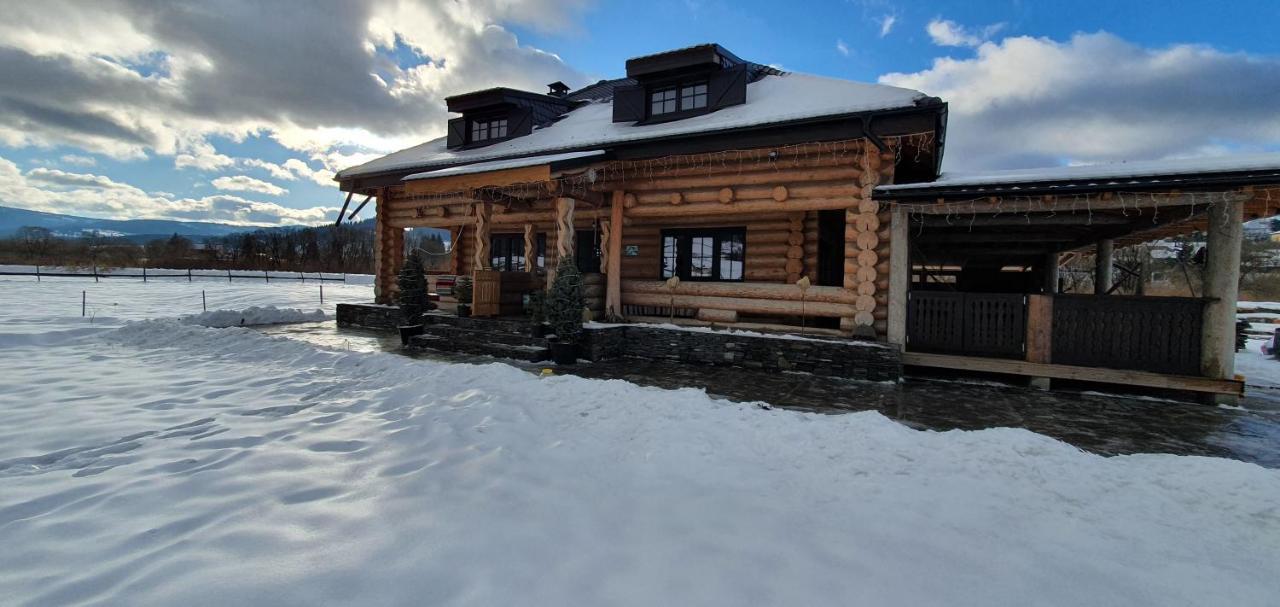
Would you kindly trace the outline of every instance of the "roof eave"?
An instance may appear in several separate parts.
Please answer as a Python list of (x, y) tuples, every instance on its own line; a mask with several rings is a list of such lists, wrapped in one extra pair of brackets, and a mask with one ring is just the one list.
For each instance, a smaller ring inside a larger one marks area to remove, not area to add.
[(597, 143), (570, 148), (547, 150), (509, 156), (502, 156), (469, 162), (444, 163), (437, 165), (428, 164), (364, 174), (347, 176), (340, 179), (335, 175), (335, 181), (339, 181), (341, 191), (350, 191), (348, 184), (356, 180), (370, 180), (396, 183), (405, 176), (416, 173), (497, 160), (525, 158), (551, 154), (568, 153), (598, 149), (607, 149), (612, 156), (613, 150), (640, 145), (651, 145), (736, 132), (749, 133), (762, 130), (859, 119), (869, 116), (933, 112), (946, 112), (947, 104), (934, 98), (927, 98), (917, 105), (837, 114), (753, 125), (746, 127), (733, 127), (688, 133), (684, 133), (606, 144)]
[(1280, 170), (1249, 170), (1248, 171), (1184, 173), (1128, 177), (1102, 178), (1084, 178), (1027, 182), (1012, 182), (949, 186), (931, 186), (926, 183), (919, 187), (883, 189), (878, 188), (875, 192), (876, 198), (890, 200), (954, 198), (964, 197), (969, 198), (1008, 195), (1029, 196), (1090, 194), (1111, 191), (1151, 191), (1175, 189), (1211, 189), (1224, 186), (1241, 187), (1251, 185), (1280, 184)]

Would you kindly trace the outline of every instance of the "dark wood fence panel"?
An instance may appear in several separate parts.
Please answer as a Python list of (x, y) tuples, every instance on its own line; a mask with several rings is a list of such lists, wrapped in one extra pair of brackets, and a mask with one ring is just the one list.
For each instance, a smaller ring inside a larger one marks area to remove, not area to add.
[(1200, 375), (1201, 329), (1205, 300), (1188, 298), (1075, 295), (1054, 296), (1051, 362), (1058, 364), (1147, 371), (1167, 374)]
[(1021, 358), (1024, 353), (1026, 326), (1026, 300), (1023, 294), (996, 294), (949, 292), (914, 291), (909, 294), (907, 326), (907, 346), (911, 351), (1007, 358)]
[(1023, 358), (1026, 332), (1026, 300), (1024, 294), (966, 294), (965, 345), (967, 353), (983, 356), (1014, 358)]
[(956, 292), (914, 292), (909, 292), (907, 340), (908, 349), (914, 351), (944, 353), (960, 353), (964, 349), (962, 314), (965, 294)]

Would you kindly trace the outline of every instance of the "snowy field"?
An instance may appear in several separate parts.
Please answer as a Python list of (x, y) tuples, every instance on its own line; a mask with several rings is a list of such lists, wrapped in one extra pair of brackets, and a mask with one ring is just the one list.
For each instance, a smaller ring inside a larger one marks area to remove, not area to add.
[[(211, 309), (274, 305), (312, 311), (315, 284), (226, 285), (57, 282), (0, 281), (0, 603), (18, 605), (1105, 605), (1275, 605), (1280, 589), (1280, 472), (1231, 460), (1160, 455), (1100, 457), (1022, 429), (928, 432), (909, 429), (872, 412), (827, 417), (711, 400), (700, 390), (669, 391), (565, 376), (539, 378), (506, 365), (453, 365), (384, 354), (330, 350), (241, 328), (212, 329), (192, 322), (226, 324), (218, 314), (180, 321), (172, 317), (199, 312), (199, 289), (207, 289)], [(325, 302), (368, 300), (370, 288), (327, 286)], [(78, 316), (82, 288), (99, 307), (93, 323)]]

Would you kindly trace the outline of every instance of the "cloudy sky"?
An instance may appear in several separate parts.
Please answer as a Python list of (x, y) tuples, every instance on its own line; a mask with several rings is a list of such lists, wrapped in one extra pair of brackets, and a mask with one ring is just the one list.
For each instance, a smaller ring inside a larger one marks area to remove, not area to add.
[(331, 181), (333, 171), (442, 134), (447, 118), (443, 96), (499, 85), (541, 91), (554, 79), (576, 86), (622, 74), (625, 58), (706, 41), (718, 41), (741, 56), (788, 70), (912, 87), (951, 102), (946, 170), (1006, 168), (1280, 150), (1280, 3), (1269, 0), (1225, 3), (1111, 0), (1097, 2), (833, 0), (785, 6), (770, 0), (640, 0), (633, 2), (484, 0), (128, 1), (0, 0), (6, 18), (0, 21), (0, 205), (99, 217), (196, 219), (247, 224), (317, 223), (333, 217), (342, 197)]

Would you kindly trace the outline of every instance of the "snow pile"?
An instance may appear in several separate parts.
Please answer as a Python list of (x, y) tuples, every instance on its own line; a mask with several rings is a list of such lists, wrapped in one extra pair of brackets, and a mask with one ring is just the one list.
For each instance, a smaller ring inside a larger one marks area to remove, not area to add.
[(564, 376), (540, 378), (505, 365), (451, 365), (389, 355), (331, 351), (247, 331), (226, 331), (169, 321), (148, 321), (51, 345), (0, 344), (0, 546), (0, 593), (11, 604), (223, 605), (227, 604), (704, 605), (797, 604), (1267, 605), (1280, 592), (1280, 472), (1230, 460), (1156, 455), (1103, 458), (1022, 429), (922, 433), (872, 413), (828, 416), (759, 408), (710, 399), (701, 390), (665, 390)]
[(308, 312), (292, 308), (281, 309), (274, 306), (259, 307), (254, 306), (243, 310), (224, 310), (210, 311), (195, 315), (187, 316), (182, 319), (184, 323), (217, 328), (307, 322), (325, 321), (328, 317), (321, 309)]

